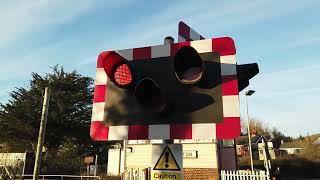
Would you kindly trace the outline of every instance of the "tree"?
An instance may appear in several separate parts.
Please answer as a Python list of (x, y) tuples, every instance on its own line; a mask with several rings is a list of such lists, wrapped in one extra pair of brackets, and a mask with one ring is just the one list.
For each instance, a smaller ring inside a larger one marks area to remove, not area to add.
[[(292, 141), (292, 137), (288, 136), (286, 136), (275, 127), (270, 128), (266, 123), (257, 119), (250, 119), (250, 129), (251, 133), (254, 132), (255, 132), (256, 135), (262, 135), (266, 137), (268, 139), (272, 139), (272, 143), (273, 142), (275, 147), (279, 147), (280, 146), (282, 142), (281, 142), (282, 140), (286, 142)], [(242, 134), (248, 135), (247, 134), (247, 123), (242, 121)], [(242, 143), (246, 143), (247, 140), (245, 138)]]
[[(249, 125), (251, 133), (254, 132), (258, 135), (270, 136), (269, 135), (269, 130), (270, 132), (269, 128), (265, 122), (264, 124), (264, 122), (257, 119), (252, 119), (254, 118), (250, 119), (250, 123)], [(242, 121), (242, 126), (241, 124), (243, 134), (248, 134), (247, 127), (247, 123), (246, 121)]]
[(5, 142), (17, 150), (34, 150), (37, 143), (38, 129), (39, 129), (42, 106), (44, 87), (49, 86), (51, 89), (51, 93), (45, 141), (45, 147), (49, 150), (55, 150), (67, 140), (72, 141), (77, 144), (79, 149), (86, 147), (92, 142), (89, 136), (89, 126), (91, 115), (93, 92), (93, 80), (89, 77), (82, 76), (75, 71), (69, 73), (64, 71), (63, 67), (57, 65), (52, 68), (52, 72), (42, 76), (37, 73), (32, 73), (32, 77), (30, 81), (30, 88), (19, 87), (10, 93), (10, 100), (5, 104), (0, 104), (0, 142)]

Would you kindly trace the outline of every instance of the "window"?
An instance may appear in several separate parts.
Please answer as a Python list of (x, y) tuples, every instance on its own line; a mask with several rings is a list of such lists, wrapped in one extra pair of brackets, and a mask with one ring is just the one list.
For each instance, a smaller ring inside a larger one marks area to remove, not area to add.
[(221, 147), (229, 147), (234, 146), (234, 140), (233, 139), (229, 140), (231, 139), (222, 139), (224, 140), (220, 140), (219, 143)]

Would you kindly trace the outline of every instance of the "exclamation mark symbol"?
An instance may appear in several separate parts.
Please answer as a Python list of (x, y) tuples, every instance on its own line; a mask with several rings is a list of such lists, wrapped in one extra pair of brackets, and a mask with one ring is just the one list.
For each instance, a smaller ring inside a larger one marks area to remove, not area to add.
[(165, 152), (165, 156), (166, 162), (165, 167), (168, 168), (169, 168), (168, 160), (169, 158), (169, 152)]

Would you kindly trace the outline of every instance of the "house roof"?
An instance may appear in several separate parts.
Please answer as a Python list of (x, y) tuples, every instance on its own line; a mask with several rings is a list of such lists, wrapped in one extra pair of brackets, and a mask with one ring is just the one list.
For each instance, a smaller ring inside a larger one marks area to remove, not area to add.
[(291, 142), (286, 142), (282, 144), (281, 144), (280, 148), (303, 148), (306, 144), (305, 142), (301, 141), (293, 141)]
[[(251, 137), (251, 142), (252, 144), (256, 144), (261, 142), (261, 139), (264, 139), (266, 143), (267, 142), (269, 141), (265, 136), (261, 135), (256, 135), (255, 137)], [(240, 136), (240, 137), (236, 139), (236, 144), (241, 145), (248, 145), (248, 136)]]
[(320, 134), (314, 134), (316, 135), (312, 135), (302, 138), (304, 139), (296, 139), (291, 142), (286, 142), (281, 145), (281, 148), (302, 148), (306, 146), (306, 145), (310, 143), (314, 144), (314, 142), (319, 140), (319, 144), (320, 142)]
[(320, 145), (320, 137), (319, 137), (315, 140), (314, 140), (312, 144), (319, 145)]
[[(315, 135), (310, 135), (309, 137), (310, 143), (311, 142), (313, 142), (320, 138), (320, 134), (313, 134)], [(304, 138), (308, 138), (308, 137), (306, 137)]]
[(251, 142), (255, 144), (259, 143), (260, 141), (261, 143), (263, 138), (267, 143), (269, 141), (265, 136), (261, 135), (258, 135), (254, 137), (253, 138)]

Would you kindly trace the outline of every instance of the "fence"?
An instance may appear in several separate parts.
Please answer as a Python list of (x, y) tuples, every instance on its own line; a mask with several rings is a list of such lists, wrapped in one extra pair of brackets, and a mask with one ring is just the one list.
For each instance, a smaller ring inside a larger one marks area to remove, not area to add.
[(107, 166), (105, 165), (89, 165), (91, 166), (81, 167), (80, 170), (80, 175), (103, 175), (107, 173)]
[(21, 178), (23, 175), (18, 167), (6, 166), (0, 164), (0, 180), (5, 179), (23, 179)]
[(9, 171), (14, 171), (14, 174), (18, 174), (19, 172), (19, 175), (23, 175), (24, 174), (25, 166), (26, 159), (27, 153), (0, 153), (0, 164), (1, 166), (5, 166), (8, 170)]
[(264, 171), (240, 171), (242, 170), (234, 171), (222, 170), (221, 173), (221, 180), (270, 180), (270, 175)]
[(11, 180), (12, 176), (9, 171), (6, 167), (7, 166), (1, 165), (0, 166), (0, 180), (5, 179), (3, 178), (9, 177)]
[[(86, 176), (70, 175), (39, 175), (39, 179), (43, 179), (44, 180), (46, 178), (58, 178), (59, 180), (63, 180), (65, 178), (74, 178), (82, 180), (96, 179), (100, 180), (101, 179), (100, 176)], [(32, 180), (33, 175), (24, 175), (24, 180), (30, 179), (31, 178)]]
[(147, 172), (149, 172), (148, 168), (142, 168), (144, 169), (140, 168), (130, 168), (132, 169), (128, 169), (122, 174), (122, 178), (120, 179), (127, 180), (148, 180), (149, 173)]

